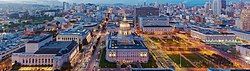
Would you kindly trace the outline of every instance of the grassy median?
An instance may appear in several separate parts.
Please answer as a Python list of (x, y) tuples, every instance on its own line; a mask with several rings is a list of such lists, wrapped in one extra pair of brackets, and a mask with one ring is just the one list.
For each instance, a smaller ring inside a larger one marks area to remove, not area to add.
[(106, 49), (104, 48), (102, 53), (100, 62), (99, 66), (102, 68), (116, 68), (116, 63), (107, 61), (105, 58), (106, 53)]
[(151, 54), (149, 54), (149, 58), (148, 63), (141, 63), (141, 66), (144, 68), (158, 68), (157, 63), (156, 65), (156, 60), (154, 60)]

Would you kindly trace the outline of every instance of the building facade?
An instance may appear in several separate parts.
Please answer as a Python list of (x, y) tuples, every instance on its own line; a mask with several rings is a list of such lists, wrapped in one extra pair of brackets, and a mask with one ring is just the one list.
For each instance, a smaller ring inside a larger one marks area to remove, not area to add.
[[(21, 63), (22, 66), (48, 66), (53, 67), (53, 70), (61, 68), (64, 62), (73, 62), (75, 56), (79, 51), (77, 42), (73, 41), (52, 41), (52, 36), (48, 35), (41, 35), (34, 38), (25, 44), (25, 52), (21, 52), (13, 53), (12, 58), (12, 62), (14, 63), (16, 62)], [(72, 64), (73, 65), (75, 63), (72, 63)]]
[(238, 28), (245, 31), (250, 31), (250, 21), (249, 23), (250, 15), (250, 9), (244, 9), (246, 10), (242, 10), (240, 18), (240, 22), (238, 23), (236, 23), (237, 28)]
[(135, 13), (135, 21), (138, 22), (138, 17), (143, 16), (159, 16), (160, 12), (159, 8), (149, 7), (138, 7), (140, 8), (136, 8)]
[(71, 30), (65, 31), (61, 33), (58, 35), (57, 34), (56, 40), (59, 41), (76, 41), (78, 44), (83, 45), (88, 44), (91, 40), (92, 39), (90, 31), (86, 29), (81, 29), (83, 30), (76, 30), (78, 31), (74, 30)]
[(212, 7), (213, 15), (221, 15), (222, 11), (222, 0), (213, 0), (212, 5)]
[(142, 32), (155, 33), (160, 34), (165, 33), (169, 33), (174, 31), (174, 28), (173, 27), (169, 25), (169, 19), (168, 17), (160, 16), (147, 16), (143, 17), (139, 17), (139, 27), (141, 28)]
[(191, 37), (200, 39), (201, 40), (205, 42), (237, 42), (236, 39), (236, 35), (232, 33), (221, 33), (214, 31), (210, 30), (198, 29), (195, 29), (191, 30)]
[(154, 33), (159, 34), (170, 33), (174, 32), (174, 28), (171, 26), (145, 26), (142, 28), (142, 32)]
[(237, 36), (237, 37), (247, 41), (250, 42), (250, 37), (249, 39), (250, 35), (250, 32), (246, 32), (239, 30), (231, 30), (228, 32), (233, 33)]
[(237, 52), (239, 53), (241, 57), (245, 59), (246, 63), (250, 64), (250, 45), (237, 45), (236, 48)]
[(147, 63), (149, 58), (149, 51), (145, 45), (144, 45), (143, 41), (143, 37), (139, 36), (135, 33), (130, 30), (133, 29), (126, 21), (125, 19), (120, 25), (119, 30), (118, 32), (110, 32), (109, 36), (107, 38), (108, 40), (106, 42), (107, 47), (106, 48), (106, 60), (110, 62), (125, 63), (125, 64), (130, 63), (136, 62)]

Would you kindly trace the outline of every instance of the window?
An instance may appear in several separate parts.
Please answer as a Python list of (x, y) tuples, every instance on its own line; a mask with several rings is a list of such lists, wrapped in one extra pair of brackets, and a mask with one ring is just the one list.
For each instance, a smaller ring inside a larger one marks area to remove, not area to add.
[(25, 63), (28, 63), (28, 59), (27, 58)]
[(32, 59), (32, 63), (36, 62), (34, 61), (36, 60)]
[(41, 60), (39, 58), (38, 63), (41, 63)]
[(44, 63), (44, 59), (42, 59), (42, 63)]
[(45, 63), (47, 63), (47, 59), (45, 59)]
[(29, 63), (31, 63), (31, 58), (29, 58)]
[(48, 63), (52, 63), (49, 61), (52, 59), (48, 59)]

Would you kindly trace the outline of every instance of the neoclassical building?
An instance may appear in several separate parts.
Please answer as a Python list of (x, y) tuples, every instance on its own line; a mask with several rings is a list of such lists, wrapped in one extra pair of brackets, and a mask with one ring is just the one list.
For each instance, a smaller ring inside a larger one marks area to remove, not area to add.
[(135, 33), (132, 29), (134, 29), (134, 28), (130, 26), (131, 25), (126, 22), (126, 18), (124, 18), (123, 22), (120, 23), (119, 28), (120, 29), (115, 32), (110, 32), (109, 36), (107, 37), (108, 39), (106, 43), (107, 46), (106, 51), (106, 60), (110, 61), (111, 62), (125, 63), (140, 62), (144, 63), (148, 62), (149, 56), (149, 51), (145, 45), (144, 45), (143, 41), (143, 37), (140, 36)]
[(204, 29), (195, 28), (191, 30), (191, 37), (200, 39), (201, 40), (205, 42), (237, 42), (236, 39), (236, 35), (232, 33), (221, 33), (216, 31)]
[(82, 45), (89, 43), (91, 41), (92, 37), (91, 36), (91, 32), (89, 30), (85, 29), (69, 29), (65, 31), (64, 31), (61, 33), (57, 35), (56, 40), (59, 41), (75, 41), (79, 44), (84, 44)]
[(139, 26), (142, 32), (152, 33), (161, 34), (166, 33), (170, 33), (174, 32), (174, 28), (173, 27), (169, 25), (169, 17), (161, 16), (143, 16), (139, 17)]
[(75, 55), (79, 52), (78, 45), (76, 41), (52, 41), (52, 36), (50, 35), (44, 34), (46, 35), (41, 35), (36, 37), (29, 41), (25, 44), (25, 52), (19, 52), (13, 53), (12, 57), (12, 61), (13, 63), (16, 62), (21, 63), (21, 65), (26, 66), (49, 66), (53, 67), (53, 70), (58, 69), (60, 69), (64, 62), (73, 62)]

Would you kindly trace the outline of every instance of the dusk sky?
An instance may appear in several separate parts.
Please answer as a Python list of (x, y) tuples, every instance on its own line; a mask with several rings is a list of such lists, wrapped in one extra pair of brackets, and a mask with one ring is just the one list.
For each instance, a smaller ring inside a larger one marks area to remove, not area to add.
[[(118, 3), (129, 4), (136, 4), (140, 3), (138, 4), (143, 4), (143, 2), (152, 3), (156, 2), (161, 3), (167, 4), (165, 3), (173, 4), (177, 4), (181, 2), (182, 2), (187, 5), (193, 5), (191, 6), (198, 5), (204, 5), (204, 3), (210, 1), (208, 0), (0, 0), (1, 1), (14, 2), (29, 1), (37, 2), (38, 1), (58, 1), (62, 2), (66, 1), (64, 2), (77, 3), (90, 3), (101, 4), (99, 3), (110, 4)], [(234, 2), (236, 1), (240, 1), (238, 0), (227, 0), (227, 2), (234, 1)], [(248, 0), (243, 0), (246, 1)]]

